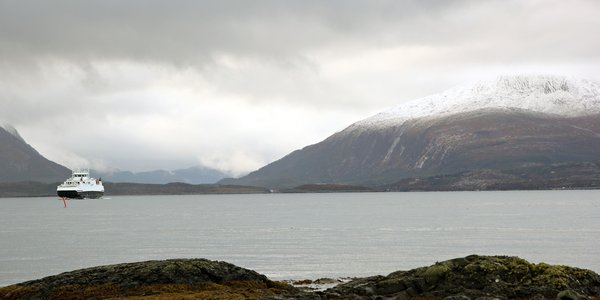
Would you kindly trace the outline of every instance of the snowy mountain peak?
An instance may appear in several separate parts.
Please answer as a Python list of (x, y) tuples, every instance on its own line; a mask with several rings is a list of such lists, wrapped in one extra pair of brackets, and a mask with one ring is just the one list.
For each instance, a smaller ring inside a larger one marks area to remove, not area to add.
[(440, 116), (471, 111), (488, 108), (520, 109), (566, 116), (579, 116), (600, 113), (600, 83), (578, 78), (540, 75), (536, 76), (503, 76), (492, 80), (479, 82), (464, 86), (456, 87), (441, 93), (404, 103), (371, 117), (355, 123), (352, 127), (383, 127), (399, 125), (410, 119), (434, 116)]

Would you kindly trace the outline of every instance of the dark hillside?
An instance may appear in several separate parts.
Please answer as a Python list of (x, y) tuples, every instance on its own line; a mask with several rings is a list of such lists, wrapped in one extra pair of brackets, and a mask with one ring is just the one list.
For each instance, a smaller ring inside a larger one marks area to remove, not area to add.
[(62, 181), (70, 175), (71, 171), (65, 167), (51, 161), (39, 154), (35, 149), (25, 142), (20, 136), (14, 128), (7, 126), (7, 129), (0, 127), (0, 182), (11, 182), (34, 181), (46, 183), (57, 182)]

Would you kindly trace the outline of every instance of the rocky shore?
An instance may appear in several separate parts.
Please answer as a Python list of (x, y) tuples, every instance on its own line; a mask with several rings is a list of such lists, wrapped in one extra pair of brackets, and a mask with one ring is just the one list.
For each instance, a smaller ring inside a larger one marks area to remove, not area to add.
[(259, 273), (224, 262), (201, 259), (178, 259), (109, 265), (78, 270), (0, 288), (0, 299), (316, 299), (443, 299), (447, 300), (492, 299), (562, 299), (582, 300), (587, 299), (600, 299), (600, 276), (592, 271), (572, 267), (530, 263), (517, 257), (473, 255), (437, 263), (431, 266), (405, 271), (398, 271), (388, 275), (354, 279), (322, 291), (309, 291), (295, 287), (287, 283), (272, 281)]

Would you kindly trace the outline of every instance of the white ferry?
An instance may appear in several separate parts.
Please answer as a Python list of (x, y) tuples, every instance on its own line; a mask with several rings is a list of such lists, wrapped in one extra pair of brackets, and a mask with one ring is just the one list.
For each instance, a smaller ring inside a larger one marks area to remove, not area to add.
[(89, 176), (89, 170), (85, 169), (86, 170), (74, 170), (71, 176), (67, 180), (57, 187), (57, 195), (62, 198), (81, 199), (89, 198), (90, 199), (101, 198), (104, 194), (104, 188), (101, 179), (94, 179)]

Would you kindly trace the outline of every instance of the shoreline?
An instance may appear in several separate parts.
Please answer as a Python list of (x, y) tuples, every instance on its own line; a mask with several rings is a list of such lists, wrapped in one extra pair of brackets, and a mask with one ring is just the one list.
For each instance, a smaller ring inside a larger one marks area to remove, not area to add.
[(600, 275), (590, 270), (542, 263), (532, 264), (521, 258), (506, 256), (487, 256), (469, 255), (406, 271), (395, 271), (386, 276), (380, 275), (362, 278), (304, 280), (300, 281), (273, 281), (255, 271), (242, 268), (226, 262), (201, 259), (176, 259), (117, 264), (81, 269), (11, 285), (0, 288), (0, 299), (64, 299), (98, 299), (109, 298), (180, 299), (184, 298), (205, 299), (384, 299), (470, 299), (570, 299), (575, 300), (600, 299)]

